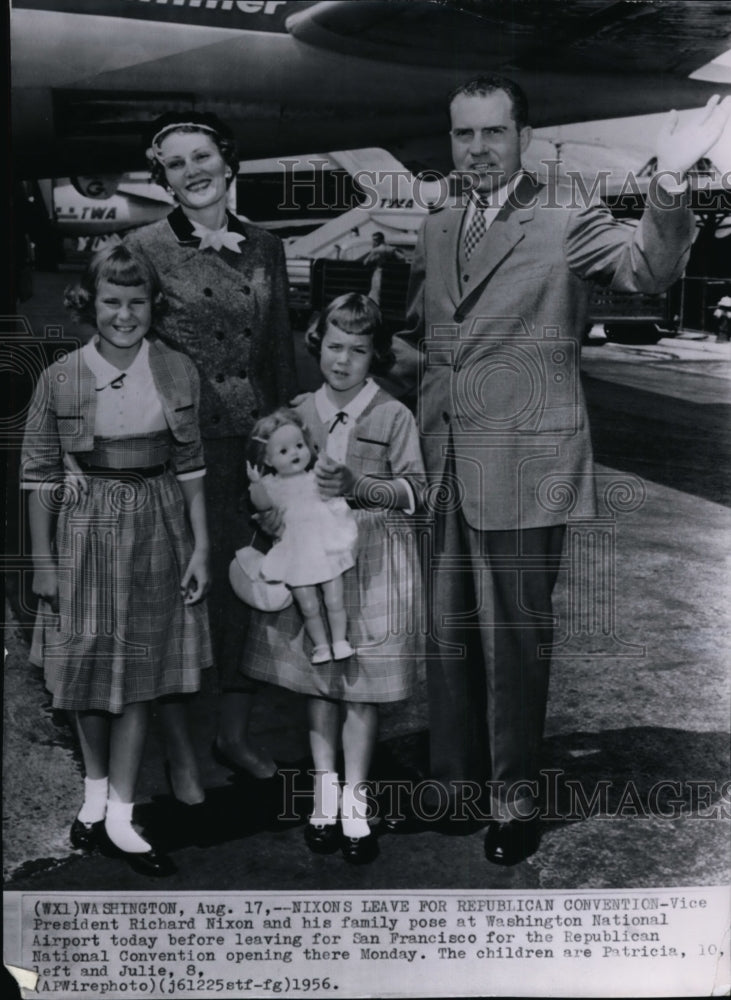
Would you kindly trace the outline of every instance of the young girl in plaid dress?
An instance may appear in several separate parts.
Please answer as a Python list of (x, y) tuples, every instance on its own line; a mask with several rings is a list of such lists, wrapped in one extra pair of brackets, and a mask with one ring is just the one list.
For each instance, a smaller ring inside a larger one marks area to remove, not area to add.
[[(308, 335), (308, 347), (318, 357), (325, 383), (317, 391), (300, 398), (296, 408), (320, 452), (315, 472), (322, 497), (347, 496), (359, 526), (355, 566), (343, 574), (349, 640), (356, 652), (346, 660), (312, 663), (312, 644), (306, 634), (301, 615), (295, 606), (277, 614), (254, 613), (244, 660), (246, 674), (308, 695), (310, 742), (315, 771), (314, 810), (305, 828), (305, 842), (315, 853), (331, 853), (340, 847), (347, 862), (371, 862), (379, 850), (367, 822), (364, 788), (377, 735), (377, 704), (408, 698), (412, 690), (417, 664), (422, 655), (421, 602), (416, 540), (412, 518), (425, 483), (416, 424), (410, 412), (369, 378), (370, 372), (385, 372), (391, 363), (390, 335), (384, 331), (377, 306), (365, 296), (350, 293), (335, 300), (324, 312), (316, 329)], [(344, 762), (342, 789), (336, 763), (341, 742)]]
[[(198, 376), (190, 359), (152, 339), (146, 340), (154, 314), (164, 306), (156, 273), (145, 257), (119, 245), (96, 254), (78, 288), (67, 293), (67, 303), (82, 317), (96, 319), (97, 336), (80, 349), (60, 358), (42, 373), (29, 413), (22, 456), (22, 484), (29, 492), (29, 512), (34, 566), (33, 591), (46, 603), (39, 616), (30, 660), (42, 666), (55, 708), (68, 710), (74, 717), (85, 768), (84, 801), (71, 830), (72, 846), (84, 849), (111, 845), (140, 873), (160, 876), (173, 872), (172, 862), (143, 838), (132, 825), (134, 792), (147, 726), (148, 706), (152, 700), (198, 691), (201, 671), (212, 662), (204, 597), (209, 586), (208, 543), (203, 482), (203, 453), (198, 427)], [(63, 455), (72, 454), (83, 475), (63, 484)]]

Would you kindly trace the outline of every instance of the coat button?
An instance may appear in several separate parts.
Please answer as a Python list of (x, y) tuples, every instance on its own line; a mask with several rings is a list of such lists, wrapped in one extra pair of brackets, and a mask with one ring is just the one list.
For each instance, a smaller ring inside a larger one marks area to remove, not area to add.
[(246, 338), (250, 338), (252, 335), (252, 329), (249, 327), (245, 327), (243, 331), (244, 335)]
[(203, 290), (203, 292), (204, 296), (208, 297), (212, 297), (213, 296), (213, 292), (211, 288), (206, 286)]
[(249, 295), (251, 293), (251, 289), (249, 285), (244, 285), (242, 290), (245, 295)]
[(463, 274), (462, 279), (464, 283), (469, 282), (470, 278), (469, 274)]
[(215, 336), (218, 341), (222, 341), (224, 338), (224, 332), (219, 330), (215, 332)]
[(220, 383), (224, 382), (225, 378), (223, 374), (219, 373), (215, 377), (216, 382)]
[(238, 376), (240, 379), (244, 379), (247, 377), (247, 373), (246, 369), (243, 369), (239, 371)]

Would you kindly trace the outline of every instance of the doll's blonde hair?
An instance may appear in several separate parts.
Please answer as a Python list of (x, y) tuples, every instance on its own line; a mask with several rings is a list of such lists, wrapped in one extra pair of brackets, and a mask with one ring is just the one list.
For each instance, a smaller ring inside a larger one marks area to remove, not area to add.
[(304, 440), (310, 451), (311, 458), (307, 466), (308, 470), (314, 465), (317, 455), (317, 448), (308, 429), (299, 414), (291, 408), (281, 407), (257, 421), (252, 431), (249, 442), (248, 455), (249, 462), (263, 474), (269, 474), (274, 471), (266, 461), (266, 451), (269, 440), (275, 431), (284, 426), (293, 425), (300, 429)]

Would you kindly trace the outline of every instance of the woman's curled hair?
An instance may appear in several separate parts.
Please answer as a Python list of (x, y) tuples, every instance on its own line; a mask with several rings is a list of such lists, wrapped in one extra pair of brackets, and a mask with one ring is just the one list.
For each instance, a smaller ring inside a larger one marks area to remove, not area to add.
[(232, 173), (228, 181), (229, 186), (238, 173), (240, 157), (233, 132), (212, 112), (167, 112), (154, 121), (147, 130), (145, 141), (145, 155), (149, 165), (152, 181), (162, 187), (167, 188), (165, 168), (154, 153), (155, 140), (159, 141), (168, 135), (176, 132), (187, 133), (199, 132), (210, 136)]

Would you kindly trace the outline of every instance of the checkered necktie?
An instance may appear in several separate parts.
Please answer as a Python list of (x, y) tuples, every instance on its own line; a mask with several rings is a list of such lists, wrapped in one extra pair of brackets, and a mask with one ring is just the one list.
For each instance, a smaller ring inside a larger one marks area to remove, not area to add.
[(465, 259), (469, 260), (472, 254), (483, 238), (487, 230), (487, 227), (483, 213), (485, 208), (489, 207), (489, 201), (472, 194), (472, 200), (475, 206), (475, 210), (466, 231), (464, 238), (464, 249)]

